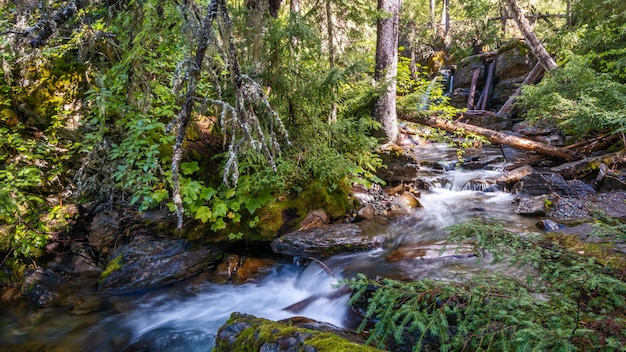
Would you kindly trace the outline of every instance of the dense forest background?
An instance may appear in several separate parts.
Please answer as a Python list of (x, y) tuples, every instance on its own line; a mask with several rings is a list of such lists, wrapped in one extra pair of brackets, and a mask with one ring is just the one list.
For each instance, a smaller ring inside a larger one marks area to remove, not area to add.
[[(208, 230), (202, 236), (252, 237), (275, 233), (280, 222), (274, 220), (287, 206), (305, 211), (311, 205), (325, 208), (333, 219), (340, 217), (351, 207), (345, 193), (353, 182), (368, 184), (380, 181), (374, 171), (383, 165), (374, 149), (382, 142), (379, 122), (372, 115), (372, 104), (385, 88), (374, 83), (377, 20), (387, 17), (370, 1), (213, 1), (39, 1), (0, 1), (0, 53), (3, 74), (0, 78), (0, 250), (8, 256), (37, 257), (50, 238), (66, 230), (77, 213), (71, 205), (95, 200), (127, 203), (141, 210), (162, 209), (184, 213), (185, 222), (205, 223)], [(558, 0), (550, 1), (519, 1), (536, 34), (559, 65), (520, 97), (520, 116), (532, 121), (557, 125), (577, 140), (605, 133), (623, 133), (626, 126), (626, 7), (625, 1)], [(440, 67), (450, 66), (469, 55), (499, 48), (521, 37), (503, 0), (439, 1), (404, 1), (400, 13), (397, 85), (398, 110), (415, 111), (428, 90), (431, 111), (455, 112), (443, 95), (443, 86), (430, 84)]]

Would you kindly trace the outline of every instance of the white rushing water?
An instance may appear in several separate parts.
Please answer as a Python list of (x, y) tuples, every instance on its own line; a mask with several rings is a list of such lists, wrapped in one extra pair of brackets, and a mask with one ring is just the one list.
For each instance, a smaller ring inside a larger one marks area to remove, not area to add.
[[(511, 230), (523, 232), (532, 231), (534, 220), (515, 215), (514, 196), (489, 187), (500, 172), (493, 171), (430, 170), (423, 166), (423, 178), (432, 188), (421, 192), (420, 202), (423, 206), (391, 224), (377, 225), (367, 230), (385, 239), (384, 248), (367, 252), (344, 254), (324, 259), (325, 267), (314, 261), (304, 268), (288, 264), (277, 264), (265, 276), (257, 278), (255, 282), (240, 285), (211, 283), (204, 279), (192, 280), (168, 287), (122, 296), (108, 297), (103, 309), (84, 316), (72, 316), (63, 311), (52, 309), (0, 312), (0, 351), (3, 339), (16, 345), (36, 339), (40, 343), (70, 350), (83, 350), (92, 352), (117, 350), (136, 351), (207, 351), (213, 346), (217, 331), (233, 312), (245, 313), (272, 320), (286, 319), (298, 315), (342, 327), (352, 324), (347, 304), (348, 294), (338, 294), (334, 286), (341, 278), (363, 273), (371, 277), (386, 276), (416, 279), (427, 277), (436, 279), (451, 280), (485, 269), (485, 263), (478, 267), (473, 259), (405, 260), (395, 262), (388, 260), (388, 254), (400, 245), (438, 241), (445, 238), (447, 227), (476, 218), (501, 220)], [(433, 145), (425, 154), (428, 158), (446, 163), (457, 160), (456, 152), (445, 146)], [(502, 266), (487, 270), (511, 270)]]
[[(117, 306), (132, 307), (127, 314), (115, 314), (92, 328), (91, 335), (98, 335), (114, 326), (118, 333), (126, 334), (125, 338), (128, 350), (147, 349), (151, 351), (206, 351), (214, 342), (215, 335), (220, 326), (224, 324), (234, 311), (272, 320), (282, 320), (298, 315), (342, 327), (346, 316), (348, 295), (333, 295), (338, 278), (331, 275), (327, 270), (317, 263), (312, 263), (304, 269), (290, 264), (276, 265), (271, 272), (257, 283), (248, 283), (240, 285), (207, 283), (157, 290), (138, 297), (118, 298)], [(96, 350), (108, 344), (108, 336), (99, 341), (84, 339), (80, 344)], [(284, 308), (306, 300), (306, 304), (297, 310), (297, 314)]]

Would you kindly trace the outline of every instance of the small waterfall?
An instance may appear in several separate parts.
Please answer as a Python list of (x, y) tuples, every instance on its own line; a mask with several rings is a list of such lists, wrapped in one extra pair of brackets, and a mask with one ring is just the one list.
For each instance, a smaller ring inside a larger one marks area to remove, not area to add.
[(344, 326), (344, 320), (348, 310), (348, 295), (335, 294), (335, 289), (331, 286), (337, 283), (338, 278), (331, 276), (327, 269), (312, 261), (304, 270), (292, 265), (281, 265), (274, 268), (273, 272), (256, 284), (226, 285), (209, 283), (193, 289), (199, 293), (179, 292), (175, 295), (169, 292), (143, 297), (131, 304), (138, 306), (134, 311), (123, 319), (123, 324), (133, 332), (131, 347), (145, 347), (148, 342), (150, 351), (155, 350), (156, 343), (173, 348), (172, 344), (184, 343), (184, 346), (176, 346), (179, 350), (194, 351), (206, 351), (208, 346), (213, 346), (217, 329), (229, 318), (231, 312), (241, 312), (272, 320), (286, 319), (297, 314), (338, 326)]
[(418, 106), (418, 110), (428, 110), (430, 103), (429, 104), (430, 96), (431, 92), (437, 82), (439, 78), (440, 77), (436, 77), (431, 80), (425, 92), (421, 95), (420, 105)]
[[(105, 298), (99, 310), (83, 315), (70, 315), (67, 308), (50, 308), (38, 309), (36, 315), (22, 307), (5, 307), (5, 312), (0, 311), (0, 351), (7, 345), (28, 346), (33, 343), (69, 350), (104, 351), (118, 350), (135, 351), (208, 351), (215, 343), (215, 336), (219, 328), (234, 311), (274, 320), (279, 320), (297, 316), (304, 316), (338, 326), (352, 328), (356, 323), (347, 306), (348, 294), (333, 287), (340, 279), (362, 273), (370, 277), (383, 276), (407, 278), (417, 280), (423, 278), (454, 280), (465, 275), (486, 270), (487, 260), (478, 266), (472, 258), (450, 258), (440, 260), (407, 258), (394, 261), (389, 259), (391, 252), (405, 245), (430, 243), (435, 245), (446, 238), (446, 228), (476, 218), (491, 221), (497, 218), (505, 224), (505, 228), (518, 232), (535, 231), (535, 219), (515, 215), (514, 195), (490, 188), (499, 171), (483, 170), (463, 170), (456, 168), (458, 157), (456, 150), (445, 144), (415, 145), (414, 150), (420, 157), (419, 180), (430, 186), (421, 193), (420, 202), (424, 207), (415, 209), (405, 216), (387, 223), (360, 224), (364, 232), (384, 239), (384, 247), (367, 252), (349, 253), (323, 259), (324, 264), (311, 260), (306, 267), (283, 263), (273, 265), (265, 275), (256, 278), (256, 282), (239, 285), (214, 283), (200, 278), (150, 290)], [(522, 277), (524, 272), (514, 273), (510, 270), (522, 270), (502, 262), (502, 268), (490, 266), (488, 270), (498, 270), (508, 274)], [(488, 151), (482, 150), (480, 156), (484, 158)]]

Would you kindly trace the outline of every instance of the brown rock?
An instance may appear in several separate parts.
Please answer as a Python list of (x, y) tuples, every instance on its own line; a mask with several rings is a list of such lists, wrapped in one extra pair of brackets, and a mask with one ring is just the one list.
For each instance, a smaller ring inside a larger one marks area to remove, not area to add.
[(422, 206), (416, 196), (409, 192), (403, 192), (400, 196), (394, 199), (394, 204), (395, 204), (400, 207), (412, 209), (419, 208), (423, 207)]
[(314, 210), (311, 210), (307, 215), (303, 221), (301, 222), (299, 230), (303, 230), (322, 226), (330, 223), (330, 219), (326, 213), (323, 209), (318, 209)]
[(367, 220), (372, 219), (376, 216), (375, 211), (373, 204), (369, 204), (364, 207), (359, 209), (357, 213), (359, 219), (363, 219)]

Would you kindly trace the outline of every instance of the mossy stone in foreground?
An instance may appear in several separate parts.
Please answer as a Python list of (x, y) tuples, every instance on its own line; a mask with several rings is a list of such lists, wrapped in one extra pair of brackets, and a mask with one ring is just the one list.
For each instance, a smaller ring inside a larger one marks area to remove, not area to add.
[(381, 351), (372, 347), (361, 345), (344, 339), (334, 334), (297, 327), (287, 323), (281, 323), (259, 318), (249, 315), (235, 312), (225, 324), (218, 330), (214, 352), (263, 351), (283, 351), (322, 352), (326, 351), (339, 352), (366, 352)]

